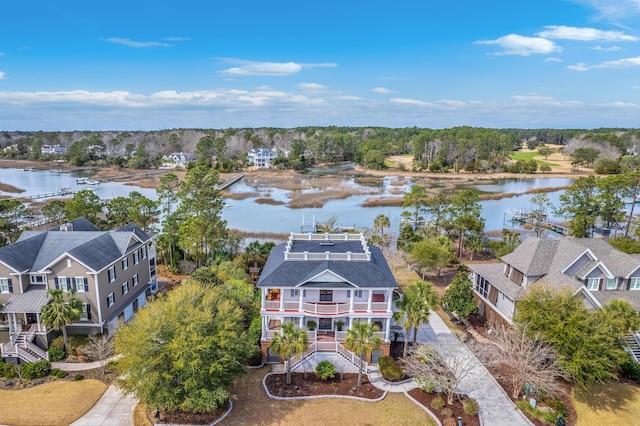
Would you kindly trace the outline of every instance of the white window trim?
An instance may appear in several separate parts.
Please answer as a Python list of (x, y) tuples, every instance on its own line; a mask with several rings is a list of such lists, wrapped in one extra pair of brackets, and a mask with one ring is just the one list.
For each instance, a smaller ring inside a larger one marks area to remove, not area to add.
[(79, 293), (83, 293), (85, 292), (84, 281), (85, 277), (79, 276), (75, 276), (74, 279), (76, 284), (75, 287), (77, 292)]
[(109, 283), (113, 283), (116, 279), (115, 268), (115, 266), (112, 266), (108, 268), (107, 272)]
[[(9, 292), (9, 279), (7, 278), (0, 278), (0, 293), (4, 293), (8, 294)], [(5, 290), (6, 288), (6, 292)]]
[(70, 278), (65, 276), (59, 276), (57, 277), (58, 281), (58, 288), (66, 292), (69, 292), (72, 286), (70, 282)]
[[(587, 282), (587, 286), (588, 290), (595, 291), (593, 290), (598, 290), (599, 286), (600, 278), (588, 278)], [(592, 283), (595, 283), (595, 286), (592, 286)]]
[[(615, 290), (617, 287), (617, 282), (618, 282), (617, 278), (612, 278), (614, 279), (607, 279), (607, 281), (605, 285), (605, 289), (608, 290)], [(610, 286), (611, 282), (614, 285)]]
[(121, 260), (121, 264), (123, 271), (127, 269), (128, 269), (129, 265), (128, 264), (128, 257), (126, 257)]
[(630, 283), (630, 290), (640, 290), (640, 277), (632, 277)]
[(134, 251), (136, 252), (133, 252), (133, 264), (136, 265), (140, 262), (140, 255), (138, 251)]
[[(36, 284), (36, 285), (40, 284), (44, 285), (47, 283), (46, 276), (42, 275), (30, 275), (30, 284)], [(42, 281), (38, 281), (35, 279), (40, 278), (42, 279)]]
[(132, 277), (133, 287), (137, 286), (139, 283), (139, 278), (138, 274), (134, 274)]
[(129, 281), (122, 283), (121, 287), (122, 291), (122, 294), (125, 295), (129, 292)]
[(115, 298), (114, 293), (110, 293), (107, 297), (107, 307), (110, 307), (114, 305), (115, 303)]

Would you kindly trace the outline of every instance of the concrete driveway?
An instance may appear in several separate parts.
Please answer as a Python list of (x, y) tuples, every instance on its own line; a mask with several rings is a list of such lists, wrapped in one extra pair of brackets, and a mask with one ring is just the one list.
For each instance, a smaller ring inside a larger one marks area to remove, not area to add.
[(72, 426), (133, 426), (132, 416), (134, 408), (137, 402), (132, 398), (124, 395), (120, 389), (113, 385), (111, 385), (95, 405), (84, 415), (72, 424)]

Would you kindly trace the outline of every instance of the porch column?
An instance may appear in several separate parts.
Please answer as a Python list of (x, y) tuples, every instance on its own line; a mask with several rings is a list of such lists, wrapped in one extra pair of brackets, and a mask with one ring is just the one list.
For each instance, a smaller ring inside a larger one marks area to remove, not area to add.
[(370, 313), (372, 312), (372, 300), (373, 290), (369, 290), (368, 301), (368, 305), (367, 312)]
[(37, 325), (38, 332), (42, 332), (40, 321), (40, 313), (36, 313)]
[(350, 297), (349, 304), (350, 302), (349, 312), (352, 313), (354, 312), (354, 301), (357, 290), (353, 289), (351, 290), (349, 290)]
[(390, 332), (391, 322), (391, 318), (387, 318), (386, 323), (385, 337), (385, 341), (390, 341)]
[(9, 328), (9, 334), (11, 335), (15, 329), (15, 314), (13, 313), (9, 313), (7, 319), (8, 324)]
[(280, 291), (280, 307), (279, 309), (282, 313), (284, 310), (284, 289), (281, 288)]
[(300, 328), (304, 328), (304, 316), (299, 318), (299, 326)]
[(392, 311), (392, 305), (393, 293), (393, 289), (389, 289), (387, 293), (388, 293), (388, 304), (387, 311), (390, 312)]
[(261, 288), (261, 310), (265, 310), (266, 308), (266, 304), (267, 288), (263, 288), (262, 290)]
[(305, 290), (301, 289), (299, 289), (299, 310), (300, 312), (304, 311), (303, 297), (304, 293)]
[(261, 339), (266, 339), (267, 337), (267, 332), (266, 334), (267, 328), (267, 317), (263, 316), (262, 317), (262, 328)]

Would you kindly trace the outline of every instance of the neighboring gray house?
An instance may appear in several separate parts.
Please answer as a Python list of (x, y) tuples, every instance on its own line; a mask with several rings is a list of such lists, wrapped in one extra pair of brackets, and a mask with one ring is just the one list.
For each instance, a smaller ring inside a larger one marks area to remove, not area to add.
[(76, 295), (83, 303), (84, 309), (80, 320), (67, 327), (69, 334), (87, 334), (109, 332), (115, 329), (120, 321), (127, 322), (137, 309), (145, 305), (147, 297), (157, 291), (155, 236), (146, 233), (134, 224), (112, 231), (100, 231), (85, 219), (79, 219), (48, 231), (25, 231), (16, 243), (0, 248), (0, 302), (3, 306), (0, 312), (0, 337), (2, 357), (30, 361), (46, 358), (45, 350), (53, 334), (40, 322), (41, 308), (49, 302), (48, 289), (77, 290)]
[(300, 327), (306, 327), (309, 321), (316, 322), (317, 329), (308, 331), (310, 354), (315, 351), (342, 352), (347, 329), (356, 321), (374, 322), (379, 327), (383, 354), (389, 354), (394, 292), (398, 286), (380, 249), (367, 243), (362, 234), (296, 234), (292, 233), (288, 241), (273, 248), (257, 284), (261, 294), (262, 335), (261, 342), (264, 361), (275, 361), (279, 359), (277, 355), (269, 352), (270, 342), (284, 322), (293, 322)]
[(271, 161), (277, 157), (277, 151), (272, 149), (266, 148), (252, 148), (248, 153), (247, 159), (250, 164), (256, 167), (261, 168), (271, 168)]
[(65, 153), (66, 153), (66, 148), (65, 148), (59, 144), (51, 145), (46, 144), (41, 147), (41, 154), (45, 155), (46, 154), (61, 155)]
[(489, 320), (499, 320), (507, 323), (511, 323), (517, 311), (517, 301), (522, 298), (531, 284), (541, 283), (557, 287), (569, 287), (576, 297), (580, 297), (588, 309), (598, 309), (612, 299), (622, 299), (631, 303), (636, 309), (640, 310), (640, 255), (630, 255), (616, 250), (603, 239), (575, 238), (564, 238), (545, 240), (535, 237), (529, 237), (511, 253), (501, 258), (503, 264), (469, 264), (480, 314)]
[(195, 157), (191, 154), (183, 152), (174, 152), (167, 155), (162, 156), (162, 163), (161, 168), (186, 168), (189, 163), (195, 161)]

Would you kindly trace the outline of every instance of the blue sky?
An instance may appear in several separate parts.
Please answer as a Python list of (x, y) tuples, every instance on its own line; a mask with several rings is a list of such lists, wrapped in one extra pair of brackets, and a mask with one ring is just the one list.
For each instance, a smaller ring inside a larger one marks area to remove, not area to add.
[(20, 0), (2, 5), (3, 19), (0, 28), (0, 130), (152, 130), (185, 127), (212, 128), (245, 127), (292, 127), (312, 125), (416, 127), (444, 128), (460, 125), (490, 127), (553, 128), (640, 127), (640, 0), (547, 0), (529, 1), (497, 0), (406, 1), (248, 1), (222, 2), (185, 0), (173, 2)]

